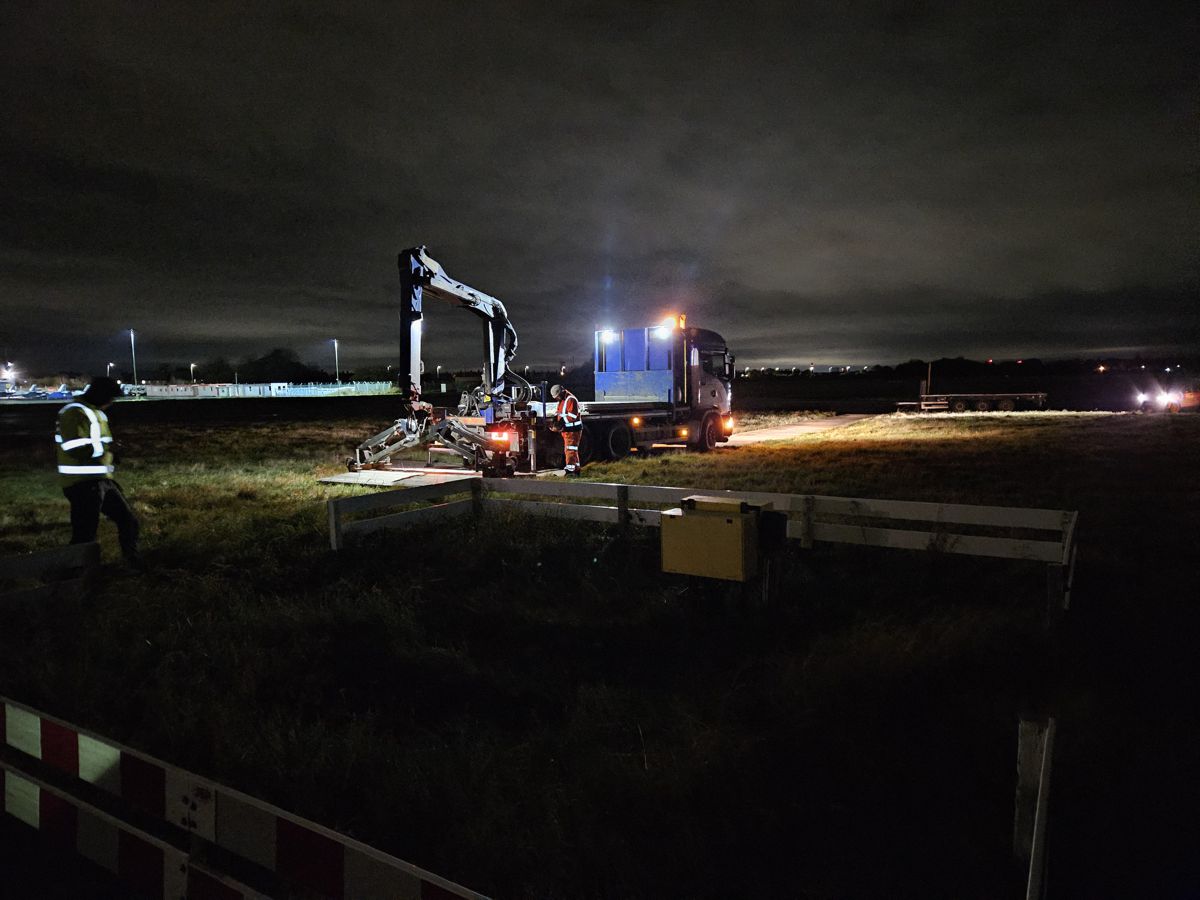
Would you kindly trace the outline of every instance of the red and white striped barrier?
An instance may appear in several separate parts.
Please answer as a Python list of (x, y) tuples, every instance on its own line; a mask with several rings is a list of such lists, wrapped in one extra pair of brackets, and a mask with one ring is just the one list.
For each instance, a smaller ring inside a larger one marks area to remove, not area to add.
[(76, 853), (111, 873), (142, 897), (152, 900), (259, 900), (265, 896), (228, 877), (219, 874), (190, 860), (186, 852), (74, 797), (0, 761), (0, 773), (4, 786), (4, 812), (14, 818), (40, 831), (51, 845)]
[[(452, 897), (485, 900), (481, 895), (315, 823), (0, 696), (0, 743), (120, 800), (122, 805), (170, 824), (187, 842), (189, 834), (255, 865), (288, 884), (333, 900), (382, 898), (410, 900), (441, 900)], [(5, 813), (74, 845), (81, 854), (144, 889), (157, 871), (161, 882), (148, 896), (168, 898), (230, 898), (259, 896), (227, 879), (211, 890), (191, 886), (189, 853), (137, 830), (5, 762)]]

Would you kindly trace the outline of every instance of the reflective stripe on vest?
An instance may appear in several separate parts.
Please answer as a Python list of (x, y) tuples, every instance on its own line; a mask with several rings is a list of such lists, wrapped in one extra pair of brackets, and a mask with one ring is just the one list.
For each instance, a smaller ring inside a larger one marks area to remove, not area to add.
[(90, 437), (73, 439), (64, 442), (61, 435), (56, 434), (56, 441), (61, 445), (63, 450), (69, 450), (89, 444), (93, 446), (92, 457), (101, 457), (104, 452), (103, 444), (111, 441), (111, 437), (101, 436), (100, 415), (107, 419), (102, 410), (98, 413), (85, 404), (77, 403), (69, 403), (60, 410), (60, 414), (71, 408), (78, 408), (82, 410), (88, 419), (90, 427)]
[(104, 475), (114, 473), (115, 467), (111, 465), (60, 465), (56, 468), (59, 474), (68, 475)]

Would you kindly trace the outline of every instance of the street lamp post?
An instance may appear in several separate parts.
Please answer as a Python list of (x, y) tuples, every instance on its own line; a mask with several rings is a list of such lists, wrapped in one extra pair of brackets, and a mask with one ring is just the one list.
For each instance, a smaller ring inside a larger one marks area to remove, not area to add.
[(333, 344), (335, 356), (335, 381), (340, 384), (340, 374), (339, 351), (339, 343), (338, 339), (333, 339)]
[(135, 338), (135, 331), (131, 327), (130, 331), (131, 353), (133, 373), (133, 380), (135, 385), (139, 384), (137, 374)]
[(190, 370), (191, 380), (194, 385), (196, 382), (195, 374), (196, 365), (194, 362), (190, 364)]
[(111, 371), (114, 365), (114, 362), (108, 362), (106, 369), (106, 377), (111, 377)]

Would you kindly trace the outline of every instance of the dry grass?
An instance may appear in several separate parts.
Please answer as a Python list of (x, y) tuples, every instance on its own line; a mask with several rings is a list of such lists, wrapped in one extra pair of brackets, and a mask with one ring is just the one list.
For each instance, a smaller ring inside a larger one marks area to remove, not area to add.
[[(506, 896), (720, 896), (805, 891), (808, 896), (1004, 896), (1011, 886), (1006, 856), (1015, 714), (1037, 680), (1041, 571), (1004, 563), (836, 549), (785, 559), (785, 601), (762, 609), (720, 586), (659, 574), (653, 536), (628, 541), (599, 529), (495, 517), (432, 531), (381, 536), (334, 557), (325, 550), (324, 499), (358, 490), (316, 484), (377, 423), (347, 420), (324, 425), (277, 424), (214, 430), (115, 428), (125, 444), (121, 476), (145, 525), (147, 552), (158, 571), (140, 580), (111, 569), (98, 595), (76, 609), (0, 609), (0, 690), (329, 823), (472, 886)], [(1197, 476), (1200, 418), (1046, 413), (948, 417), (888, 416), (784, 443), (590, 466), (597, 480), (1081, 509), (1079, 608), (1090, 626), (1068, 649), (1063, 755), (1055, 786), (1087, 851), (1149, 839), (1092, 825), (1094, 783), (1116, 777), (1139, 736), (1171, 729), (1147, 700), (1191, 696), (1159, 676), (1183, 652), (1195, 571), (1182, 565), (1200, 528)], [(9, 552), (65, 541), (66, 505), (52, 482), (52, 457), (0, 452), (0, 549)], [(1060, 837), (1055, 870), (1088, 887), (1113, 874)], [(1184, 757), (1158, 754), (1157, 769), (1170, 773)], [(115, 558), (111, 529), (103, 528), (106, 556)], [(1114, 657), (1112, 640), (1131, 641)]]

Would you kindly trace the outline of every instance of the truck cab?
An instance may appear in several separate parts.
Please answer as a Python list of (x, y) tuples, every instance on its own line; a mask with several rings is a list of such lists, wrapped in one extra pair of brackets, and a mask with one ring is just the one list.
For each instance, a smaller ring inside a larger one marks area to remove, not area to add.
[(687, 326), (685, 316), (674, 316), (657, 325), (595, 331), (594, 356), (595, 399), (581, 403), (586, 436), (584, 440), (593, 458), (620, 458), (631, 452), (646, 452), (655, 444), (682, 444), (697, 450), (710, 450), (733, 434), (731, 408), (734, 359), (723, 337), (714, 331)]

